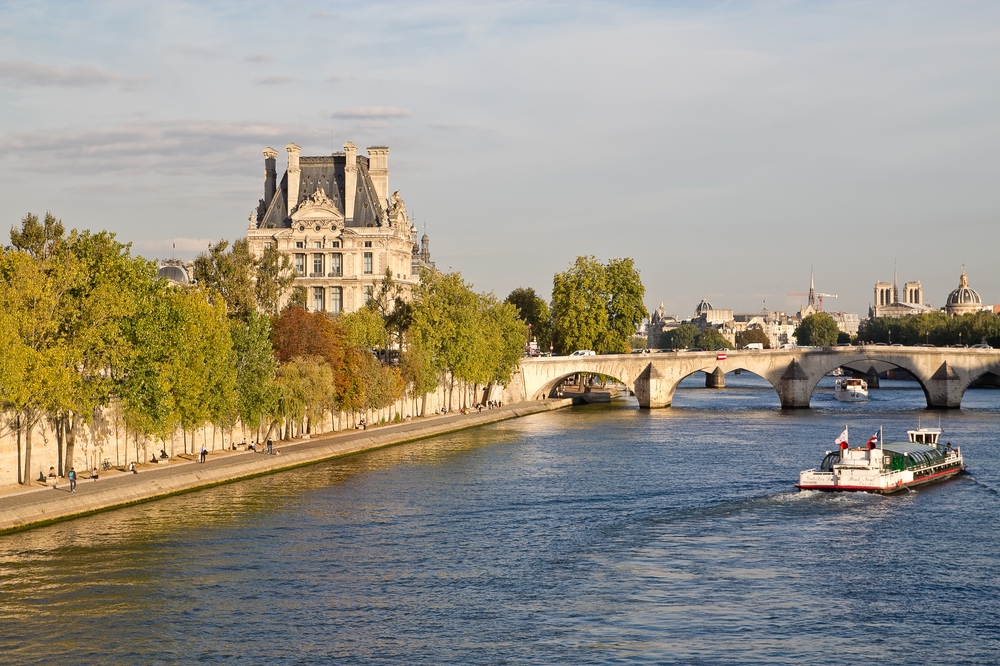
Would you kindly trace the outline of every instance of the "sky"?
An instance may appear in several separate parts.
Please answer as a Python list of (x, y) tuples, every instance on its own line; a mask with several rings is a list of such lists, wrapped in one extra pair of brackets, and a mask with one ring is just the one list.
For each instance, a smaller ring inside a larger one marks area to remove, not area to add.
[(964, 269), (986, 303), (1000, 303), (1000, 140), (1000, 4), (979, 2), (259, 2), (34, 2), (0, 2), (0, 229), (18, 224), (26, 213), (51, 211), (70, 228), (109, 229), (143, 256), (192, 258), (212, 241), (240, 237), (263, 190), (263, 147), (277, 148), (283, 172), (288, 142), (300, 144), (303, 155), (326, 155), (347, 143), (389, 146), (390, 192), (398, 189), (422, 234), (425, 224), (436, 264), (501, 297), (522, 285), (548, 299), (554, 275), (580, 255), (633, 258), (645, 285), (647, 306), (687, 317), (703, 297), (719, 309), (797, 311), (813, 270), (818, 291), (837, 295), (824, 308), (866, 315), (876, 280), (921, 280), (929, 304), (940, 308)]

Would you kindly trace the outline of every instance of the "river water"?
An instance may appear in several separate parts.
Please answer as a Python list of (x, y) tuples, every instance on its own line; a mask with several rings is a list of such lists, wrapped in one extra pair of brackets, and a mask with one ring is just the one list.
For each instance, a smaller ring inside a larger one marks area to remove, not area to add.
[[(971, 390), (959, 412), (927, 412), (917, 384), (889, 381), (864, 406), (836, 403), (825, 378), (807, 411), (782, 412), (775, 393), (760, 377), (728, 375), (726, 390), (705, 389), (700, 375), (686, 381), (669, 410), (641, 411), (632, 399), (547, 413), (0, 537), (0, 663), (189, 663), (598, 664), (607, 663), (708, 664), (996, 664), (1000, 653), (1000, 391)], [(853, 444), (862, 444), (882, 424), (888, 440), (901, 440), (918, 419), (935, 426), (939, 415), (946, 439), (963, 447), (971, 472), (960, 479), (892, 497), (795, 491), (798, 471), (816, 465), (847, 423)]]

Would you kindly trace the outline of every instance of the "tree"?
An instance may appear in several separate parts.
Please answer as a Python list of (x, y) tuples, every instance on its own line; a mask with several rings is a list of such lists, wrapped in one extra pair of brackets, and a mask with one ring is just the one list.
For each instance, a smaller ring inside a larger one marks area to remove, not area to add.
[(629, 338), (633, 336), (644, 318), (649, 316), (644, 303), (645, 288), (631, 258), (610, 259), (605, 269), (606, 279), (606, 298), (608, 317), (608, 324), (602, 346), (602, 351), (613, 351), (626, 352), (630, 351)]
[(592, 256), (579, 256), (566, 271), (556, 274), (553, 279), (552, 306), (553, 335), (556, 351), (565, 354), (580, 349), (604, 350), (598, 348), (607, 335), (609, 321), (606, 296), (607, 282), (604, 267)]
[(203, 286), (219, 293), (225, 301), (228, 314), (233, 317), (246, 320), (252, 311), (275, 315), (282, 295), (289, 289), (295, 278), (290, 258), (273, 247), (265, 249), (261, 257), (253, 257), (246, 238), (240, 238), (230, 244), (224, 239), (209, 248), (208, 253), (202, 253), (194, 260), (194, 278)]
[(262, 314), (252, 313), (245, 322), (233, 322), (230, 329), (233, 342), (233, 349), (236, 365), (236, 377), (235, 388), (237, 400), (237, 411), (244, 426), (259, 424), (262, 418), (275, 410), (278, 394), (275, 379), (277, 364), (270, 341), (271, 329), (270, 319)]
[(517, 308), (519, 316), (530, 328), (526, 337), (536, 339), (540, 349), (548, 350), (551, 343), (551, 336), (552, 322), (548, 305), (544, 300), (537, 296), (533, 288), (525, 288), (519, 287), (510, 292), (504, 301)]
[(686, 349), (694, 346), (695, 340), (699, 334), (698, 328), (691, 324), (682, 324), (676, 328), (664, 331), (660, 336), (659, 347), (665, 349)]
[(839, 329), (835, 320), (827, 313), (821, 312), (804, 317), (794, 332), (797, 342), (801, 346), (824, 346), (836, 344)]
[(699, 334), (695, 341), (695, 345), (703, 349), (712, 350), (720, 348), (732, 349), (733, 345), (723, 336), (719, 330), (712, 327), (707, 327)]
[(736, 333), (736, 342), (737, 348), (741, 349), (746, 348), (747, 344), (756, 343), (762, 344), (764, 349), (770, 349), (770, 340), (766, 333), (761, 328), (753, 327)]
[(347, 331), (347, 337), (350, 344), (357, 345), (369, 349), (385, 349), (387, 338), (385, 323), (373, 308), (364, 307), (352, 313), (340, 316), (340, 322)]

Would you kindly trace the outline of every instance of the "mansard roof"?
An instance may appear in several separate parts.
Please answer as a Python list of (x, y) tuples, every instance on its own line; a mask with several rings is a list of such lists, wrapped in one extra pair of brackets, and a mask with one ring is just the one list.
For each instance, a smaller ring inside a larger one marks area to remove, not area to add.
[[(353, 227), (382, 226), (385, 216), (385, 205), (380, 200), (369, 173), (369, 162), (366, 156), (357, 155), (357, 190), (355, 194), (353, 216), (347, 216), (345, 209), (345, 182), (344, 169), (347, 159), (343, 153), (314, 157), (304, 156), (299, 158), (300, 172), (297, 203), (313, 195), (317, 189), (322, 189), (345, 218), (352, 218), (346, 226)], [(286, 169), (270, 203), (265, 201), (263, 211), (258, 211), (257, 228), (291, 228), (291, 219), (287, 211), (288, 191), (288, 174)]]

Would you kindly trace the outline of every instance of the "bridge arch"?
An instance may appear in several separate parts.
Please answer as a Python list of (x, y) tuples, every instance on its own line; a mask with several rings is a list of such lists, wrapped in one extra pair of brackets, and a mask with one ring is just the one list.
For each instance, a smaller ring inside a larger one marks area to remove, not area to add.
[(975, 383), (986, 377), (992, 377), (994, 386), (1000, 387), (1000, 363), (988, 364), (969, 373), (967, 378), (962, 383), (960, 401), (964, 400), (965, 395), (969, 388), (972, 388)]
[(926, 378), (921, 376), (923, 372), (907, 357), (888, 359), (885, 354), (876, 355), (871, 353), (861, 353), (852, 355), (852, 359), (845, 362), (841, 359), (832, 358), (825, 362), (820, 362), (814, 372), (819, 374), (811, 379), (812, 384), (809, 390), (810, 399), (822, 378), (837, 368), (859, 364), (866, 365), (877, 370), (882, 366), (889, 366), (905, 370), (915, 378), (923, 392), (929, 408), (932, 403), (932, 397), (928, 389)]

